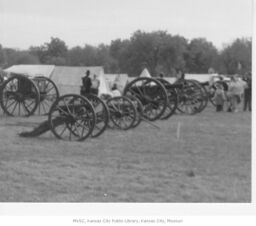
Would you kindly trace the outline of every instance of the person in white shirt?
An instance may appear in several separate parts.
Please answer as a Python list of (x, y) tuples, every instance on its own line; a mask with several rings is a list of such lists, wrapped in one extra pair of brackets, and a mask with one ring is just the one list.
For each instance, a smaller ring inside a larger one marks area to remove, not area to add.
[(96, 75), (94, 75), (92, 80), (91, 81), (92, 85), (91, 86), (91, 93), (97, 95), (98, 95), (100, 83), (99, 78), (98, 80)]
[(229, 85), (228, 91), (228, 95), (230, 99), (230, 107), (229, 111), (234, 112), (238, 112), (238, 107), (241, 102), (241, 100), (244, 90), (244, 86), (240, 81), (239, 83), (238, 77), (239, 76), (235, 75), (231, 77), (231, 81)]
[(111, 90), (111, 94), (113, 98), (114, 97), (121, 96), (121, 92), (117, 89), (117, 84), (114, 84)]

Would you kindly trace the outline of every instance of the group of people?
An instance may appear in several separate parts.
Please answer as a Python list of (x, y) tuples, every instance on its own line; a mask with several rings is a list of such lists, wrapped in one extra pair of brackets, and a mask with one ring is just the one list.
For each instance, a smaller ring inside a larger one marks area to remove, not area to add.
[[(229, 81), (225, 81), (223, 76), (219, 76), (218, 82), (210, 81), (210, 91), (213, 95), (212, 99), (216, 106), (216, 111), (219, 112), (226, 110), (229, 112), (238, 112), (240, 105), (243, 104), (243, 111), (247, 111), (247, 110), (251, 111), (252, 86), (251, 73), (246, 73), (242, 78), (237, 75), (233, 75)], [(176, 82), (183, 81), (185, 78), (185, 74), (182, 70), (178, 69), (176, 71)], [(158, 75), (159, 78), (163, 78), (163, 72)]]
[(212, 88), (214, 90), (214, 94), (212, 100), (215, 102), (216, 106), (216, 112), (220, 112), (224, 110), (224, 106), (226, 106), (228, 112), (238, 112), (239, 107), (242, 102), (243, 104), (243, 109), (244, 111), (248, 110), (251, 111), (251, 99), (252, 91), (251, 76), (248, 72), (243, 78), (239, 78), (239, 76), (234, 74), (231, 78), (230, 82), (228, 84), (220, 75), (220, 77), (219, 81), (215, 82)]
[[(251, 111), (251, 97), (252, 93), (251, 74), (247, 73), (242, 79), (237, 75), (233, 75), (230, 81), (225, 81), (223, 77), (219, 75), (219, 81), (210, 84), (210, 88), (213, 95), (212, 99), (216, 105), (216, 111), (219, 112), (226, 110), (229, 112), (238, 112), (238, 109), (241, 103), (243, 103), (243, 109), (244, 111), (248, 110)], [(100, 81), (95, 74), (91, 80), (90, 76), (90, 72), (91, 71), (87, 70), (85, 75), (82, 79), (81, 95), (85, 95), (90, 94), (98, 95), (99, 91)], [(117, 84), (113, 84), (111, 91), (112, 96), (120, 96), (121, 94), (118, 89)], [(177, 80), (184, 80), (184, 73), (181, 71), (177, 71)], [(158, 77), (163, 78), (164, 77), (162, 73)]]
[(87, 70), (84, 77), (82, 77), (82, 83), (81, 90), (80, 94), (85, 96), (89, 94), (91, 94), (98, 95), (99, 91), (100, 82), (96, 75), (95, 74), (91, 80), (90, 76), (90, 72), (91, 71)]
[[(82, 77), (82, 84), (80, 94), (84, 96), (88, 95), (89, 94), (93, 94), (97, 96), (99, 95), (100, 80), (98, 79), (96, 75), (95, 74), (91, 80), (90, 76), (90, 72), (91, 71), (87, 70), (84, 77)], [(116, 83), (114, 83), (113, 86), (112, 85), (109, 95), (110, 93), (110, 96), (114, 97), (115, 96), (121, 96), (121, 93), (118, 88)], [(108, 95), (108, 94), (104, 94), (107, 95)]]

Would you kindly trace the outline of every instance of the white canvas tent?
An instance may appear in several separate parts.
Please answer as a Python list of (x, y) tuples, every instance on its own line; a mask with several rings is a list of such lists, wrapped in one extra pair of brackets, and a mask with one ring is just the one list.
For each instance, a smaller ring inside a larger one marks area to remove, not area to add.
[(177, 81), (176, 77), (164, 77), (165, 80), (172, 84), (175, 83), (176, 79)]
[(114, 81), (116, 83), (121, 87), (124, 88), (126, 85), (128, 81), (128, 75), (126, 74), (117, 74)]
[(108, 84), (104, 75), (104, 73), (102, 69), (102, 73), (99, 74), (98, 78), (100, 82), (99, 88), (99, 92), (98, 95), (105, 94), (109, 94), (111, 93), (110, 90), (109, 84)]
[(82, 84), (82, 77), (85, 76), (86, 71), (89, 70), (91, 75), (91, 79), (95, 74), (100, 81), (99, 94), (105, 93), (109, 94), (109, 88), (104, 77), (104, 71), (103, 67), (99, 66), (91, 67), (73, 67), (65, 66), (43, 65), (15, 65), (3, 70), (8, 73), (13, 73), (27, 75), (30, 77), (40, 76), (44, 76), (52, 79), (58, 88), (60, 95), (68, 94), (69, 93), (80, 94), (80, 88)]
[(144, 68), (139, 77), (151, 77), (151, 76), (147, 68)]
[(51, 75), (55, 67), (54, 65), (14, 65), (4, 70), (7, 73), (12, 73), (26, 75), (30, 77), (40, 76), (44, 76), (50, 78)]
[(96, 75), (100, 82), (99, 91), (99, 95), (105, 93), (103, 94), (107, 94), (110, 92), (108, 86), (104, 77), (104, 72), (103, 67), (99, 66), (93, 67), (72, 67), (60, 66), (56, 66), (51, 78), (56, 84), (61, 94), (73, 93), (80, 94), (80, 90), (82, 83), (82, 77), (84, 77), (87, 70), (91, 71), (90, 72), (90, 76), (91, 78), (95, 75)]
[(116, 74), (104, 74), (104, 75), (106, 82), (110, 88), (113, 86), (116, 76)]
[(106, 82), (110, 90), (111, 90), (111, 86), (112, 88), (114, 84), (117, 84), (117, 89), (122, 93), (125, 87), (129, 80), (128, 79), (128, 75), (126, 74), (104, 74), (104, 76), (106, 80)]
[(209, 82), (212, 78), (213, 77), (219, 75), (217, 74), (185, 74), (185, 79), (191, 79), (196, 80), (203, 83), (204, 82)]

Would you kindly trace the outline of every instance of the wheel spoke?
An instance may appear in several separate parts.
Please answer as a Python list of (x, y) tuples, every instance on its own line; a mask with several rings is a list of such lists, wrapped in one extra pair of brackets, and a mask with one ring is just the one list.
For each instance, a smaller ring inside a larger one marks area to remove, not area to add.
[(18, 103), (17, 101), (11, 113), (11, 116), (13, 114), (15, 109), (16, 109)]
[(64, 111), (60, 106), (56, 106), (56, 108), (64, 114), (67, 115), (69, 115), (68, 112)]
[(116, 109), (116, 107), (111, 101), (110, 103), (114, 109), (115, 111), (119, 111), (117, 107)]
[(67, 109), (69, 115), (70, 114), (71, 115), (72, 114), (65, 100), (65, 98), (63, 98), (63, 101)]
[(44, 113), (47, 113), (46, 109), (44, 105), (44, 102), (41, 102), (41, 104), (38, 105), (40, 106), (41, 105), (43, 108)]
[(45, 92), (48, 93), (56, 87), (52, 86), (51, 88), (47, 90), (45, 88)]
[(30, 113), (30, 112), (27, 106), (26, 105), (25, 101), (22, 102), (22, 103), (25, 110), (26, 111), (28, 112), (26, 113)]
[[(16, 101), (14, 99), (13, 102), (10, 102), (12, 103), (7, 106), (5, 104), (6, 109), (7, 109), (13, 105)], [(6, 102), (6, 104), (7, 104), (7, 103)]]

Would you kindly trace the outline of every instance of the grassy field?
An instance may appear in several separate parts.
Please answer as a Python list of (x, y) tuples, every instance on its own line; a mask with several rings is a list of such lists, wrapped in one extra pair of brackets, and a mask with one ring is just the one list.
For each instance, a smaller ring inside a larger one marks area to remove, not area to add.
[[(94, 139), (89, 139), (83, 142), (66, 142), (58, 140), (49, 132), (39, 138), (22, 138), (18, 136), (19, 132), (29, 130), (45, 118), (40, 117), (18, 118), (0, 117), (0, 202), (251, 202), (251, 114), (247, 112), (231, 113), (216, 113), (213, 108), (209, 108), (200, 114), (193, 116), (175, 115), (166, 121), (157, 121), (156, 124), (162, 129), (158, 130), (143, 122), (138, 128), (129, 131), (107, 130), (101, 137)], [(177, 127), (180, 123), (180, 138), (177, 137)]]

